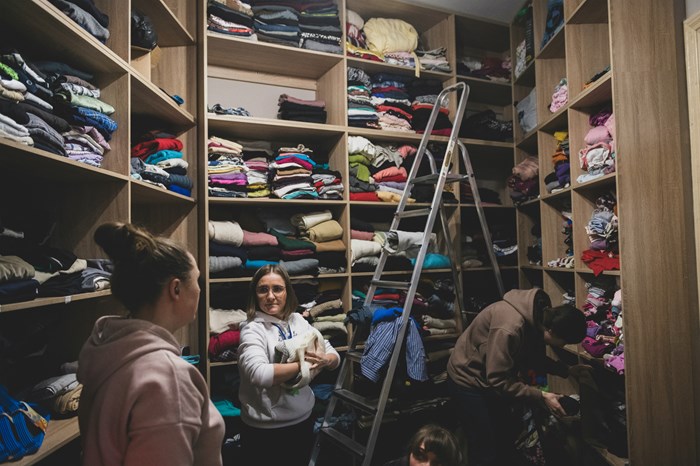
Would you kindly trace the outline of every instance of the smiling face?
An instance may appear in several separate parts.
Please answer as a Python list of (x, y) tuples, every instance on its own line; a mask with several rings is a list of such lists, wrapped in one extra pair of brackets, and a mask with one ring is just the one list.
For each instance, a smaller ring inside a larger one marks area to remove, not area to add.
[(287, 292), (284, 279), (279, 275), (274, 273), (270, 273), (265, 275), (259, 280), (255, 291), (257, 296), (258, 307), (262, 312), (275, 317), (281, 318), (286, 304)]

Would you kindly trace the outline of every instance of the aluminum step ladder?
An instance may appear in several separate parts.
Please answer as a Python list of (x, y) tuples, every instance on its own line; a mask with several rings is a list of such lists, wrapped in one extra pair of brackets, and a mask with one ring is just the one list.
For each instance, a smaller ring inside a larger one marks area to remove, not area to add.
[[(340, 368), (338, 378), (327, 408), (322, 426), (316, 437), (309, 465), (316, 466), (323, 443), (329, 440), (351, 453), (361, 461), (362, 466), (370, 466), (401, 350), (407, 330), (413, 302), (418, 286), (434, 225), (439, 215), (451, 266), (457, 304), (460, 312), (463, 305), (460, 280), (458, 272), (461, 262), (455, 254), (449, 236), (449, 232), (442, 199), (445, 184), (469, 180), (499, 292), (503, 296), (503, 285), (475, 180), (467, 149), (457, 138), (469, 93), (469, 86), (461, 82), (442, 89), (438, 97), (429, 119), (406, 184), (403, 194), (393, 218), (390, 230), (397, 231), (402, 219), (412, 217), (427, 217), (420, 247), (409, 282), (382, 280), (388, 252), (383, 248), (365, 299), (365, 307), (371, 304), (377, 288), (393, 288), (407, 291), (400, 327), (386, 371), (378, 399), (370, 400), (344, 387), (350, 373), (351, 364), (359, 363), (363, 352), (357, 350), (357, 331), (353, 332), (350, 345)], [(437, 171), (435, 160), (427, 147), (439, 110), (448, 98), (448, 94), (460, 91), (461, 95), (441, 169)], [(375, 415), (367, 441), (364, 445), (329, 425), (339, 399), (355, 409)], [(430, 208), (406, 209), (412, 187), (420, 184), (428, 184), (436, 186)], [(459, 148), (467, 175), (449, 174), (452, 163), (455, 145)], [(423, 155), (427, 155), (431, 171), (430, 175), (417, 177)]]

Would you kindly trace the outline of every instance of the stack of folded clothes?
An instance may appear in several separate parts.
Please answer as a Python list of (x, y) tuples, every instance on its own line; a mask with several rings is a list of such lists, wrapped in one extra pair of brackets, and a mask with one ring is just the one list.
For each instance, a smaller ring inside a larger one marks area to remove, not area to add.
[(420, 63), (421, 69), (426, 70), (446, 72), (447, 73), (451, 72), (451, 68), (446, 56), (446, 47), (441, 47), (436, 49), (426, 50), (418, 49), (415, 51)]
[(348, 125), (356, 127), (366, 127), (380, 129), (378, 122), (379, 118), (377, 111), (370, 97), (371, 79), (367, 73), (363, 70), (358, 68), (348, 67), (347, 71), (348, 115)]
[(269, 161), (273, 155), (271, 144), (265, 141), (251, 141), (243, 143), (242, 156), (247, 169), (245, 173), (247, 184), (247, 197), (254, 198), (267, 198), (271, 195), (269, 180)]
[(213, 361), (232, 361), (237, 359), (238, 355), (237, 351), (240, 340), (240, 325), (247, 319), (246, 314), (242, 309), (224, 309), (210, 308), (209, 313), (210, 339), (208, 347), (208, 351), (210, 356)]
[(104, 13), (97, 8), (93, 0), (50, 0), (50, 2), (90, 34), (103, 43), (106, 43), (110, 36), (108, 28), (109, 26), (109, 16)]
[(242, 146), (235, 142), (219, 137), (213, 136), (208, 139), (208, 164), (207, 168), (208, 176), (208, 191), (210, 196), (215, 197), (247, 197), (247, 178), (246, 174), (248, 168), (241, 157)]
[(253, 5), (254, 19), (254, 28), (259, 40), (294, 47), (299, 47), (300, 38), (299, 15), (296, 5), (289, 2), (281, 2), (273, 0), (256, 0)]
[(337, 5), (332, 2), (325, 2), (315, 3), (311, 2), (299, 6), (300, 12), (299, 18), (300, 38), (300, 47), (302, 48), (324, 52), (342, 54), (343, 50), (342, 45), (342, 31), (339, 18)]
[(186, 196), (190, 196), (193, 185), (192, 181), (187, 175), (188, 164), (183, 158), (182, 150), (183, 144), (175, 135), (159, 130), (153, 130), (141, 136), (131, 150), (131, 177)]
[(507, 183), (511, 190), (510, 196), (516, 205), (536, 197), (539, 195), (539, 182), (538, 178), (539, 168), (539, 163), (536, 157), (529, 156), (517, 165), (513, 167), (511, 176), (507, 179)]
[(371, 100), (378, 112), (380, 127), (385, 130), (414, 132), (411, 126), (412, 114), (410, 97), (407, 91), (407, 86), (414, 78), (401, 75), (388, 73), (378, 73), (372, 76), (371, 90), (372, 94)]
[(253, 40), (257, 40), (253, 27), (253, 12), (250, 5), (239, 0), (209, 0), (207, 9), (208, 17), (208, 30), (241, 38)]
[(270, 165), (273, 170), (271, 174), (272, 178), (272, 189), (275, 196), (284, 199), (309, 198), (313, 199), (318, 197), (318, 193), (313, 184), (312, 171), (317, 164), (313, 157), (313, 150), (304, 146), (302, 143), (295, 147), (281, 147), (278, 151), (278, 155)]
[(495, 112), (491, 108), (483, 111), (475, 113), (465, 118), (462, 123), (460, 130), (460, 137), (500, 141), (505, 141), (512, 140), (513, 136), (513, 130), (512, 121), (505, 121), (498, 119)]
[(511, 62), (509, 58), (503, 59), (495, 57), (486, 57), (478, 58), (465, 56), (458, 59), (457, 70), (458, 68), (458, 74), (463, 75), (504, 82), (510, 81), (511, 73)]
[(321, 100), (306, 100), (293, 97), (286, 94), (281, 94), (278, 101), (279, 106), (278, 119), (318, 123), (326, 123), (327, 114), (325, 110), (325, 101)]
[(19, 52), (12, 51), (0, 54), (0, 133), (0, 137), (6, 138), (98, 167), (101, 165), (105, 151), (110, 149), (108, 141), (118, 125), (108, 116), (114, 113), (114, 108), (100, 99), (100, 90), (91, 83), (92, 75), (58, 62), (27, 62)]
[[(425, 132), (431, 112), (432, 112), (439, 94), (442, 90), (442, 84), (439, 80), (422, 78), (412, 81), (409, 87), (409, 94), (412, 100), (413, 128), (416, 132), (421, 134)], [(431, 134), (449, 136), (453, 125), (449, 119), (449, 110), (444, 106), (448, 103), (445, 101), (443, 106), (439, 111)]]

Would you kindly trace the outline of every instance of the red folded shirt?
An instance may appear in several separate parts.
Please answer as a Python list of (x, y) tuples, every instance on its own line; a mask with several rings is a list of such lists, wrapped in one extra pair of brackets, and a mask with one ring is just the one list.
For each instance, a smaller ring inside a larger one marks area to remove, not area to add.
[(208, 349), (209, 353), (214, 356), (220, 354), (227, 349), (233, 348), (238, 346), (240, 342), (240, 330), (230, 330), (220, 334), (211, 336)]
[(375, 192), (350, 192), (350, 201), (365, 201), (380, 202), (379, 198)]
[(582, 259), (593, 272), (596, 277), (602, 272), (606, 270), (620, 270), (620, 265), (619, 256), (611, 252), (591, 250), (584, 250), (581, 256)]
[(182, 151), (183, 145), (180, 140), (172, 138), (157, 138), (155, 139), (139, 143), (134, 146), (131, 151), (132, 157), (137, 157), (145, 160), (149, 155), (161, 150), (167, 150)]

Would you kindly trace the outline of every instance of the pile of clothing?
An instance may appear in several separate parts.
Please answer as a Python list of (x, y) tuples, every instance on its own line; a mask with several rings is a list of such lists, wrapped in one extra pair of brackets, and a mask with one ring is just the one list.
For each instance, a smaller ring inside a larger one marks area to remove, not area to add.
[(254, 40), (258, 40), (253, 28), (253, 11), (250, 5), (239, 0), (209, 0), (207, 9), (208, 19), (207, 17), (208, 30), (245, 39)]
[(569, 204), (561, 211), (562, 219), (562, 228), (561, 232), (564, 236), (564, 242), (565, 248), (564, 256), (548, 261), (547, 265), (550, 267), (573, 268), (575, 267), (575, 262), (573, 246), (573, 217)]
[(399, 147), (376, 145), (361, 136), (348, 136), (348, 143), (350, 199), (358, 201), (391, 202), (398, 202), (406, 185), (407, 171), (403, 165), (406, 158), (415, 154), (416, 148), (410, 145), (403, 145)]
[(18, 52), (13, 51), (0, 54), (0, 137), (8, 139), (94, 166), (100, 167), (106, 151), (110, 150), (109, 141), (118, 124), (108, 116), (114, 114), (115, 108), (100, 99), (101, 91), (90, 82), (94, 76), (63, 63), (48, 61), (29, 62)]
[(584, 183), (613, 172), (615, 171), (615, 122), (614, 115), (608, 106), (589, 117), (589, 123), (592, 128), (587, 133), (584, 140), (586, 146), (579, 151), (579, 158), (580, 166), (585, 172), (577, 178), (577, 183)]
[(511, 74), (511, 61), (509, 56), (504, 59), (496, 57), (482, 57), (480, 58), (468, 56), (463, 56), (458, 59), (457, 68), (458, 74), (468, 76), (502, 82), (510, 82)]
[(137, 138), (139, 142), (131, 148), (131, 177), (185, 196), (191, 196), (193, 181), (188, 177), (187, 172), (189, 166), (182, 153), (183, 144), (175, 135), (159, 130), (152, 130)]
[(376, 108), (371, 99), (371, 77), (363, 70), (358, 68), (348, 67), (347, 72), (348, 125), (355, 127), (362, 127), (382, 129), (378, 122), (379, 118)]
[(603, 270), (619, 270), (620, 266), (619, 260), (618, 227), (618, 218), (616, 214), (617, 201), (614, 193), (610, 192), (597, 198), (596, 206), (586, 227), (586, 232), (591, 243), (590, 248), (582, 253), (582, 259), (594, 273), (597, 277)]
[(209, 269), (212, 276), (220, 277), (251, 276), (259, 267), (269, 264), (278, 264), (286, 269), (290, 275), (317, 275), (321, 273), (342, 273), (346, 266), (345, 252), (346, 247), (343, 241), (343, 229), (329, 211), (302, 213), (298, 213), (289, 218), (289, 211), (268, 209), (259, 211), (256, 219), (246, 218), (247, 222), (254, 222), (259, 231), (243, 229), (238, 221), (209, 221)]
[(277, 156), (269, 166), (271, 170), (271, 188), (274, 195), (282, 199), (297, 199), (301, 198), (314, 199), (342, 199), (343, 186), (340, 173), (330, 169), (327, 164), (318, 163), (314, 159), (314, 153), (312, 149), (305, 147), (302, 143), (295, 147), (280, 147)]
[(109, 16), (97, 8), (93, 0), (50, 0), (50, 2), (77, 24), (90, 34), (101, 42), (106, 43), (110, 36), (109, 29)]
[[(248, 197), (247, 183), (248, 184), (246, 173), (248, 168), (241, 157), (242, 146), (235, 142), (219, 137), (213, 136), (208, 139), (208, 163), (207, 167), (208, 179), (208, 191), (210, 196), (215, 197)], [(265, 175), (265, 183), (268, 179)]]
[(371, 89), (371, 101), (377, 111), (379, 127), (385, 130), (413, 132), (411, 122), (412, 118), (411, 101), (407, 88), (408, 85), (414, 78), (391, 73), (378, 73), (372, 76)]
[(480, 112), (474, 113), (463, 119), (460, 129), (460, 137), (498, 141), (509, 141), (513, 139), (513, 127), (512, 120), (508, 121), (499, 119), (494, 111), (489, 108)]
[(582, 343), (583, 348), (594, 357), (604, 359), (605, 365), (621, 375), (624, 374), (624, 349), (622, 303), (622, 293), (613, 280), (597, 279), (585, 284), (588, 290), (586, 301), (582, 308), (587, 320), (587, 334)]
[[(409, 92), (412, 102), (411, 110), (413, 115), (412, 126), (415, 131), (420, 134), (425, 133), (429, 118), (437, 101), (438, 96), (442, 90), (442, 84), (439, 80), (421, 78), (411, 81), (409, 88)], [(452, 124), (449, 118), (449, 110), (445, 106), (441, 106), (434, 125), (431, 134), (436, 135), (449, 136), (452, 130)], [(443, 105), (447, 105), (447, 100)]]
[(342, 29), (340, 25), (339, 13), (337, 5), (331, 1), (322, 1), (320, 2), (311, 2), (300, 6), (299, 24), (300, 32), (300, 40), (299, 45), (301, 48), (323, 52), (339, 54), (343, 54), (342, 41)]
[(65, 418), (77, 415), (83, 386), (78, 382), (77, 377), (78, 361), (60, 364), (60, 375), (54, 376), (40, 381), (20, 393), (19, 398), (30, 403), (36, 403), (47, 409), (54, 415)]
[(538, 177), (539, 163), (537, 157), (528, 156), (520, 163), (513, 167), (511, 176), (507, 179), (507, 183), (511, 191), (510, 196), (513, 202), (517, 205), (534, 198), (538, 197), (539, 193), (539, 182)]
[(416, 49), (415, 53), (423, 70), (438, 71), (440, 72), (451, 73), (451, 67), (446, 56), (447, 49), (443, 47), (428, 50)]
[(325, 108), (326, 104), (324, 100), (306, 100), (293, 97), (286, 94), (281, 94), (278, 100), (279, 110), (277, 115), (278, 119), (318, 123), (326, 123), (327, 115)]
[(564, 25), (564, 11), (563, 0), (547, 0), (547, 17), (545, 25), (545, 29), (541, 44), (541, 50), (549, 41)]
[[(500, 194), (494, 190), (486, 187), (478, 186), (478, 193), (482, 204), (489, 205), (502, 205), (502, 202), (500, 198)], [(474, 194), (468, 181), (462, 181), (460, 184), (460, 198), (462, 203), (469, 204), (475, 204), (475, 199)]]
[(300, 304), (298, 310), (307, 321), (315, 328), (335, 347), (347, 345), (348, 330), (344, 322), (346, 317), (343, 307), (342, 292), (335, 284), (319, 284), (318, 280), (310, 279), (295, 280), (292, 284)]
[(555, 87), (554, 92), (552, 96), (552, 100), (549, 106), (550, 113), (555, 113), (567, 104), (568, 100), (568, 86), (566, 78), (562, 78), (559, 83)]
[(568, 132), (564, 131), (558, 131), (554, 133), (554, 137), (557, 141), (557, 145), (555, 152), (552, 156), (554, 171), (547, 175), (544, 180), (547, 192), (552, 193), (558, 192), (570, 186), (570, 174), (569, 151), (569, 145)]
[(211, 307), (209, 310), (209, 316), (210, 338), (208, 346), (208, 352), (212, 361), (233, 361), (238, 359), (238, 347), (240, 343), (240, 325), (247, 320), (246, 313), (241, 309), (220, 309)]

